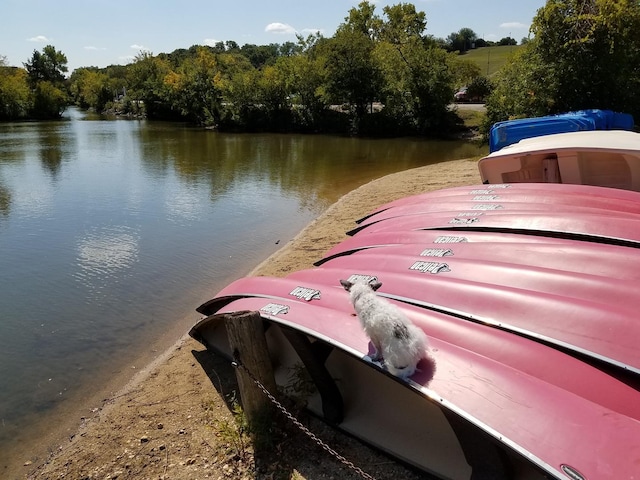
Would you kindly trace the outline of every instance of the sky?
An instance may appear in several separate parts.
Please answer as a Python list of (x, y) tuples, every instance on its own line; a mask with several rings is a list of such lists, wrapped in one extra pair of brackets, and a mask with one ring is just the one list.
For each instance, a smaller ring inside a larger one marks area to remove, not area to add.
[[(0, 0), (0, 56), (5, 57), (8, 65), (19, 66), (31, 59), (34, 50), (41, 51), (47, 45), (52, 45), (67, 56), (69, 73), (75, 68), (92, 66), (103, 67), (113, 64), (127, 65), (141, 50), (154, 54), (167, 53), (194, 45), (212, 45), (219, 41), (233, 40), (241, 46), (245, 44), (263, 45), (296, 41), (296, 33), (306, 36), (317, 31), (330, 38), (352, 8), (357, 7), (359, 0), (223, 0)], [(383, 6), (412, 2), (418, 11), (426, 12), (427, 33), (441, 39), (463, 28), (470, 28), (482, 39), (494, 41), (509, 36), (519, 41), (528, 34), (530, 24), (538, 9), (545, 5), (545, 0), (402, 0), (391, 1), (373, 0), (378, 15), (383, 16)]]

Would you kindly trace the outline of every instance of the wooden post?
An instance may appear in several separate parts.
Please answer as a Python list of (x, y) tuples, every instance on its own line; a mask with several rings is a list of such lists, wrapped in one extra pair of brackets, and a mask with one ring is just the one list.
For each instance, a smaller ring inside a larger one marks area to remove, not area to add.
[(266, 433), (265, 422), (269, 422), (273, 412), (273, 406), (270, 401), (245, 370), (249, 371), (272, 395), (276, 395), (276, 385), (263, 327), (263, 322), (258, 311), (240, 311), (225, 314), (225, 324), (231, 350), (244, 368), (236, 368), (236, 376), (239, 386), (244, 414), (255, 439), (260, 436), (262, 431)]

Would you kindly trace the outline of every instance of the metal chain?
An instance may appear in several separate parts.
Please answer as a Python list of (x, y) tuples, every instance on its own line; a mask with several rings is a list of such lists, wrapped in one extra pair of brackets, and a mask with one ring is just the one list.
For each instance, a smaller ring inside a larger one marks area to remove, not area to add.
[(233, 367), (241, 368), (252, 380), (276, 407), (295, 425), (304, 433), (326, 451), (337, 459), (342, 463), (362, 477), (368, 480), (376, 480), (374, 477), (367, 473), (333, 449), (313, 433), (288, 411), (237, 358), (232, 363)]

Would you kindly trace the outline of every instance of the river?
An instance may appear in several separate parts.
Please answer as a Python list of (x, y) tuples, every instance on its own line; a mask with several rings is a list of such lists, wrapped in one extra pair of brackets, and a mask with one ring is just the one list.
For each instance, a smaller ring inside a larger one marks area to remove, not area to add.
[(0, 473), (19, 444), (22, 451), (29, 438), (55, 427), (55, 416), (103, 396), (114, 378), (126, 378), (183, 335), (198, 317), (194, 309), (232, 280), (247, 273), (344, 194), (369, 180), (398, 171), (428, 164), (482, 155), (486, 149), (464, 141), (431, 141), (420, 139), (360, 139), (343, 137), (263, 134), (226, 134), (194, 128), (184, 124), (131, 120), (108, 120), (73, 109), (59, 122), (0, 123)]

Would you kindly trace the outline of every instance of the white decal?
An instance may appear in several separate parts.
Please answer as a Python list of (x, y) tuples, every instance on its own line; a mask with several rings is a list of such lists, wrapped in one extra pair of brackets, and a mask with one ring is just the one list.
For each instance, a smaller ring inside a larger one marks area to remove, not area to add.
[(363, 274), (352, 274), (348, 279), (351, 283), (355, 283), (361, 281), (363, 281), (367, 283), (371, 283), (378, 280), (379, 279), (375, 276)]
[(473, 210), (482, 210), (486, 211), (504, 209), (503, 205), (497, 204), (478, 204), (473, 206)]
[(468, 241), (467, 237), (454, 236), (438, 236), (434, 241), (435, 244), (461, 243), (469, 242)]
[(420, 256), (427, 257), (438, 257), (453, 256), (454, 252), (450, 249), (449, 249), (428, 248), (430, 249), (426, 249), (421, 252)]
[(458, 225), (466, 225), (474, 223), (479, 221), (479, 218), (453, 218), (449, 223), (449, 224)]
[(302, 300), (309, 301), (316, 299), (321, 299), (321, 294), (320, 290), (304, 287), (298, 286), (292, 291), (288, 294)]
[(490, 195), (494, 193), (494, 191), (492, 190), (484, 190), (481, 189), (477, 190), (473, 190), (470, 192), (468, 192), (472, 195)]
[(449, 272), (451, 271), (447, 263), (445, 263), (417, 261), (408, 269), (418, 271), (422, 273), (427, 273), (436, 274), (444, 272)]
[(476, 201), (495, 201), (499, 200), (500, 196), (498, 195), (477, 195), (471, 200)]
[(280, 304), (273, 303), (269, 303), (260, 309), (260, 311), (270, 315), (274, 315), (287, 314), (289, 311), (289, 306)]

